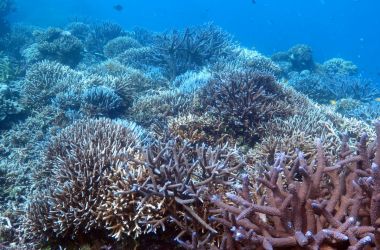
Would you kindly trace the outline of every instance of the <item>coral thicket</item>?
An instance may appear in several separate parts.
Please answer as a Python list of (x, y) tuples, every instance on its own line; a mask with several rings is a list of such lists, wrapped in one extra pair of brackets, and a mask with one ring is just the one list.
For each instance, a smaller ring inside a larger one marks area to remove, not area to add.
[[(212, 24), (162, 32), (153, 32), (139, 28), (127, 32), (118, 23), (77, 21), (62, 27), (41, 28), (12, 24), (0, 41), (0, 211), (0, 249), (229, 249), (367, 249), (380, 248), (379, 222), (380, 162), (380, 122), (374, 122), (380, 115), (378, 85), (357, 75), (360, 69), (352, 62), (337, 57), (318, 64), (309, 45), (296, 45), (287, 51), (268, 56), (238, 45), (227, 32)], [(10, 8), (9, 1), (0, 1), (0, 31)]]

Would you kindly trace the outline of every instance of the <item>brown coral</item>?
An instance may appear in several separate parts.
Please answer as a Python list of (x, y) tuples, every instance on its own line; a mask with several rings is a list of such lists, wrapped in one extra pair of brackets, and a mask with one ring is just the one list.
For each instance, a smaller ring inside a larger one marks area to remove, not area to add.
[[(123, 203), (122, 214), (119, 207), (109, 205), (116, 199), (112, 193), (119, 181), (123, 181), (123, 187), (124, 191), (132, 189), (131, 179), (124, 179), (127, 175), (137, 174), (132, 179), (139, 179), (138, 173), (134, 172), (132, 164), (127, 166), (119, 159), (134, 153), (134, 146), (138, 145), (140, 140), (138, 127), (131, 124), (116, 123), (106, 119), (99, 120), (87, 120), (76, 123), (63, 130), (61, 134), (53, 139), (47, 149), (45, 156), (45, 166), (41, 169), (40, 178), (45, 176), (44, 181), (40, 181), (40, 191), (31, 204), (28, 210), (27, 220), (25, 224), (27, 238), (36, 240), (40, 242), (64, 242), (73, 239), (80, 239), (85, 235), (90, 238), (95, 236), (90, 234), (99, 231), (117, 238), (122, 231), (132, 230), (134, 221), (125, 219), (128, 214), (133, 214), (133, 204)], [(135, 200), (131, 196), (130, 201)]]
[(246, 71), (234, 71), (227, 73), (216, 74), (212, 80), (201, 91), (199, 99), (200, 100), (202, 109), (209, 112), (217, 117), (221, 118), (228, 133), (232, 134), (234, 138), (239, 138), (248, 143), (258, 139), (254, 136), (257, 134), (256, 127), (259, 122), (267, 120), (277, 114), (286, 112), (283, 103), (279, 100), (283, 97), (280, 85), (276, 83), (275, 79), (270, 75), (244, 70)]
[[(238, 249), (250, 246), (254, 246), (259, 249), (287, 248), (318, 249), (328, 246), (337, 249), (362, 249), (368, 246), (380, 247), (379, 227), (380, 205), (379, 199), (380, 185), (380, 121), (376, 124), (377, 140), (375, 145), (367, 146), (368, 139), (366, 133), (362, 136), (355, 152), (349, 148), (347, 136), (343, 141), (337, 160), (326, 157), (321, 143), (317, 142), (317, 160), (311, 164), (307, 164), (303, 154), (299, 152), (297, 159), (290, 169), (285, 166), (285, 154), (279, 154), (272, 169), (256, 180), (267, 190), (259, 203), (251, 200), (252, 194), (257, 190), (250, 190), (246, 182), (242, 192), (237, 193), (233, 192), (225, 194), (229, 202), (224, 202), (217, 196), (212, 197), (212, 201), (222, 212), (211, 219), (225, 225), (224, 236), (220, 249)], [(286, 184), (280, 179), (283, 174)]]
[(222, 193), (238, 178), (239, 170), (245, 166), (245, 159), (235, 148), (219, 147), (195, 146), (186, 141), (174, 138), (155, 140), (150, 139), (147, 146), (141, 147), (141, 131), (132, 123), (116, 123), (106, 119), (80, 121), (67, 128), (49, 144), (45, 157), (45, 165), (39, 172), (38, 192), (29, 207), (25, 224), (27, 240), (55, 245), (83, 244), (96, 238), (121, 240), (129, 236), (140, 238), (152, 232), (157, 233), (164, 231), (169, 235), (179, 235), (175, 238), (182, 244), (186, 246), (185, 240), (195, 232), (199, 236), (199, 245), (205, 244), (217, 231), (207, 223), (209, 203), (206, 198), (211, 193)]
[[(148, 178), (137, 187), (139, 193), (144, 197), (137, 207), (137, 216), (148, 231), (155, 231), (160, 228), (170, 232), (176, 232), (176, 239), (182, 246), (187, 247), (192, 244), (197, 249), (212, 241), (213, 236), (218, 233), (208, 222), (210, 204), (207, 198), (210, 194), (222, 193), (229, 189), (232, 184), (236, 182), (240, 171), (246, 164), (241, 154), (235, 149), (226, 146), (213, 148), (204, 145), (195, 147), (185, 141), (171, 138), (168, 142), (159, 141), (146, 148), (141, 162), (149, 174)], [(190, 239), (196, 235), (197, 241), (190, 244), (185, 239)]]

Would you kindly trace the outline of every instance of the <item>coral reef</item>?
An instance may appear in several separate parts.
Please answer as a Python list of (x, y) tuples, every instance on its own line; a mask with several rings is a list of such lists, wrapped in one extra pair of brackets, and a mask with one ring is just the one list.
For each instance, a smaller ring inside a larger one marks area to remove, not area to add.
[(362, 135), (355, 154), (348, 146), (348, 137), (344, 138), (343, 143), (335, 160), (326, 158), (322, 145), (317, 140), (317, 161), (311, 165), (306, 163), (303, 153), (299, 152), (295, 163), (291, 166), (286, 166), (286, 155), (281, 153), (277, 155), (275, 163), (270, 171), (266, 172), (262, 177), (256, 179), (265, 189), (259, 197), (254, 197), (259, 191), (250, 188), (248, 180), (243, 183), (243, 187), (236, 192), (227, 193), (224, 197), (213, 196), (212, 201), (219, 209), (220, 214), (210, 219), (224, 224), (223, 239), (220, 249), (239, 249), (246, 246), (253, 246), (264, 249), (283, 248), (298, 248), (320, 249), (327, 246), (337, 249), (362, 249), (367, 246), (373, 246), (380, 247), (378, 226), (379, 210), (378, 195), (380, 184), (380, 121), (376, 125), (377, 137), (376, 144), (368, 146), (368, 138), (366, 134)]
[(376, 123), (376, 130), (370, 124), (379, 117), (378, 86), (357, 76), (357, 67), (351, 62), (336, 57), (321, 64), (314, 62), (310, 46), (299, 45), (269, 58), (257, 51), (238, 46), (222, 29), (211, 24), (160, 33), (139, 28), (125, 32), (120, 25), (111, 23), (89, 23), (76, 21), (61, 29), (14, 25), (0, 40), (0, 107), (0, 249), (295, 249), (369, 249), (379, 245), (377, 203), (380, 123)]
[(6, 127), (7, 121), (8, 120), (13, 116), (22, 112), (23, 108), (17, 101), (15, 97), (11, 95), (13, 94), (13, 93), (8, 86), (4, 84), (0, 84), (0, 128), (2, 128)]
[(376, 101), (364, 102), (359, 101), (351, 98), (346, 98), (348, 99), (342, 99), (338, 100), (334, 106), (336, 112), (340, 113), (341, 114), (346, 117), (350, 117), (365, 121), (369, 123), (369, 124), (374, 120), (379, 119), (380, 115), (380, 103)]
[(30, 67), (26, 74), (22, 92), (23, 92), (23, 102), (30, 107), (41, 107), (45, 105), (50, 103), (53, 97), (64, 90), (69, 87), (71, 83), (75, 82), (70, 81), (69, 78), (73, 78), (76, 72), (72, 70), (69, 67), (56, 62), (52, 62), (44, 60), (44, 61), (35, 64)]
[(293, 87), (298, 91), (306, 95), (312, 99), (320, 103), (330, 103), (330, 101), (336, 101), (340, 99), (345, 99), (350, 98), (362, 101), (367, 101), (375, 99), (379, 94), (375, 84), (369, 80), (360, 77), (337, 74), (338, 75), (330, 75), (322, 73), (315, 73), (305, 70), (300, 73), (294, 72), (291, 73), (289, 79), (288, 84)]
[(163, 34), (157, 35), (154, 40), (153, 47), (153, 57), (154, 63), (162, 68), (169, 79), (172, 79), (188, 70), (192, 70), (209, 63), (215, 62), (219, 58), (229, 54), (234, 46), (229, 35), (216, 26), (210, 25), (205, 25), (200, 27), (189, 28), (182, 32), (176, 30)]
[(238, 170), (245, 166), (244, 159), (235, 149), (226, 147), (213, 149), (205, 146), (193, 147), (188, 142), (172, 139), (165, 141), (157, 140), (140, 150), (142, 135), (141, 129), (130, 123), (116, 123), (106, 119), (81, 121), (72, 125), (52, 139), (45, 154), (45, 162), (37, 176), (40, 190), (29, 207), (27, 219), (25, 223), (26, 239), (43, 243), (66, 245), (72, 243), (80, 244), (82, 240), (89, 240), (102, 236), (105, 240), (109, 236), (119, 240), (129, 235), (137, 236), (162, 229), (169, 232), (173, 230), (178, 233), (177, 240), (190, 235), (195, 231), (201, 233), (206, 230), (204, 242), (216, 231), (202, 219), (208, 214), (202, 215), (209, 203), (204, 202), (209, 192), (218, 193), (233, 182), (237, 177)]
[(82, 108), (85, 113), (89, 114), (89, 116), (98, 115), (113, 117), (120, 113), (125, 105), (122, 98), (117, 95), (115, 91), (105, 86), (96, 86), (89, 89), (85, 90), (82, 96), (81, 100), (83, 101)]
[[(123, 168), (124, 163), (119, 159), (133, 153), (134, 145), (139, 145), (141, 132), (138, 127), (131, 123), (126, 127), (124, 123), (120, 124), (104, 119), (99, 120), (89, 120), (75, 123), (64, 130), (58, 136), (53, 138), (46, 150), (44, 164), (36, 177), (41, 191), (36, 196), (29, 208), (26, 224), (27, 239), (35, 239), (41, 242), (49, 241), (53, 243), (59, 239), (63, 240), (73, 238), (80, 239), (81, 235), (85, 235), (106, 228), (112, 232), (112, 228), (117, 231), (115, 227), (115, 221), (111, 216), (106, 216), (106, 208), (115, 185), (122, 180), (124, 185), (128, 183), (127, 172), (132, 174), (134, 166), (129, 166), (129, 170)], [(120, 221), (127, 215), (128, 205), (123, 203), (125, 215), (119, 218)], [(133, 207), (133, 200), (131, 196), (130, 201)], [(116, 206), (113, 211), (117, 214)], [(134, 187), (130, 186), (126, 191)], [(46, 198), (41, 199), (41, 195)]]
[(232, 134), (234, 138), (240, 138), (247, 144), (251, 144), (258, 138), (255, 138), (256, 130), (256, 125), (261, 121), (267, 120), (274, 115), (286, 112), (281, 103), (273, 100), (282, 99), (281, 87), (272, 76), (264, 73), (259, 73), (248, 70), (244, 71), (240, 71), (224, 72), (220, 74), (216, 74), (210, 82), (205, 87), (200, 90), (199, 98), (200, 102), (201, 110), (209, 112), (216, 117), (225, 129), (225, 133)]
[(173, 90), (153, 91), (144, 95), (140, 96), (134, 103), (129, 112), (132, 119), (138, 123), (144, 126), (149, 126), (156, 123), (167, 122), (167, 119), (190, 110), (192, 100), (190, 96), (186, 95), (175, 89)]
[[(4, 34), (0, 39), (0, 48), (3, 48), (4, 52), (11, 57), (19, 61), (23, 62), (22, 51), (32, 44), (34, 41), (33, 32), (33, 28), (23, 25), (12, 25), (9, 33)], [(23, 63), (17, 66), (23, 69)]]
[(4, 55), (0, 52), (0, 83), (5, 83), (11, 78), (14, 73), (9, 59), (8, 57)]
[(351, 75), (349, 76), (356, 75), (358, 72), (358, 67), (350, 61), (345, 60), (341, 58), (333, 58), (326, 61), (320, 66), (320, 70), (321, 70), (326, 73), (332, 75), (336, 74), (341, 75)]
[(36, 38), (38, 42), (36, 46), (38, 50), (38, 57), (34, 60), (38, 61), (42, 59), (54, 60), (71, 67), (75, 67), (79, 63), (82, 58), (82, 54), (84, 49), (82, 42), (77, 38), (69, 33), (70, 32), (55, 28), (50, 28), (45, 31), (35, 33)]
[(111, 40), (104, 46), (104, 55), (109, 58), (111, 58), (119, 55), (125, 51), (132, 48), (138, 48), (142, 46), (134, 39), (130, 37), (126, 36), (121, 36), (123, 37), (118, 37)]
[(293, 71), (300, 72), (306, 70), (313, 71), (316, 66), (313, 59), (312, 53), (312, 49), (308, 46), (304, 44), (300, 44), (294, 46), (285, 52), (278, 52), (272, 55), (272, 60), (279, 64), (283, 70), (286, 74)]
[(123, 28), (119, 25), (115, 23), (109, 22), (101, 22), (103, 23), (98, 23), (94, 25), (92, 25), (91, 29), (92, 31), (89, 36), (86, 40), (86, 48), (91, 51), (99, 53), (103, 53), (103, 47), (111, 40), (120, 36), (124, 35)]

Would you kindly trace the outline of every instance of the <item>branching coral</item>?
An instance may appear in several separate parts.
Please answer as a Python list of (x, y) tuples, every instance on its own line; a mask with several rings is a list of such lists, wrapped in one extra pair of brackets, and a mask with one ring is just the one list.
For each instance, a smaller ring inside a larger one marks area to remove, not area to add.
[(5, 121), (7, 120), (13, 115), (19, 114), (23, 109), (21, 106), (15, 99), (12, 92), (8, 86), (0, 83), (0, 127), (6, 127), (6, 124), (7, 125)]
[(341, 58), (333, 58), (326, 61), (320, 66), (320, 70), (321, 70), (326, 73), (331, 75), (335, 74), (342, 75), (354, 75), (358, 73), (358, 68), (353, 62), (345, 60)]
[(135, 101), (130, 111), (130, 116), (139, 123), (143, 125), (148, 126), (158, 122), (166, 122), (168, 118), (190, 110), (191, 102), (192, 102), (191, 97), (192, 96), (186, 95), (175, 89), (176, 90), (168, 90), (151, 92), (141, 96)]
[(308, 115), (303, 116), (299, 115), (295, 115), (285, 119), (276, 118), (260, 125), (259, 129), (263, 131), (262, 139), (254, 149), (250, 150), (249, 155), (253, 156), (257, 166), (269, 168), (274, 162), (276, 153), (283, 152), (292, 158), (297, 155), (298, 150), (302, 150), (307, 161), (310, 162), (315, 159), (315, 146), (314, 141), (316, 137), (322, 139), (329, 155), (336, 153), (335, 150), (340, 140), (339, 135), (335, 133), (335, 130), (331, 131), (329, 130), (334, 126), (326, 120), (326, 116), (319, 110), (307, 110)]
[(359, 119), (365, 121), (370, 124), (373, 120), (378, 119), (380, 118), (380, 103), (376, 101), (364, 102), (360, 102), (360, 101), (349, 98), (347, 99), (342, 99), (336, 102), (336, 104), (334, 107), (336, 112), (346, 117)]
[(4, 55), (0, 52), (0, 83), (6, 83), (12, 76), (15, 73), (13, 69), (12, 70), (12, 66), (8, 57)]
[(304, 44), (298, 44), (289, 49), (288, 51), (275, 53), (272, 58), (275, 62), (282, 66), (284, 73), (287, 74), (293, 71), (300, 72), (306, 70), (313, 71), (316, 66), (313, 59), (312, 52), (311, 48)]
[(82, 22), (71, 22), (73, 23), (69, 23), (66, 27), (66, 31), (67, 30), (73, 35), (78, 38), (82, 41), (86, 41), (91, 33), (91, 29), (90, 25)]
[(116, 57), (118, 61), (129, 67), (132, 67), (138, 69), (143, 69), (145, 70), (150, 68), (153, 63), (153, 49), (150, 47), (139, 47), (133, 48), (133, 47), (126, 50), (122, 53)]
[(188, 140), (193, 143), (205, 143), (208, 145), (219, 145), (223, 144), (230, 141), (234, 145), (234, 141), (228, 133), (224, 133), (222, 129), (222, 122), (217, 120), (216, 118), (208, 114), (206, 114), (199, 116), (191, 114), (187, 114), (185, 115), (181, 115), (168, 119), (168, 127), (171, 133), (179, 136), (180, 138)]
[(84, 91), (82, 98), (83, 103), (82, 106), (83, 111), (90, 116), (97, 115), (104, 116), (113, 117), (124, 110), (125, 104), (122, 98), (116, 94), (114, 90), (108, 87), (104, 86), (95, 86)]
[[(18, 24), (12, 24), (10, 32), (6, 34), (0, 38), (0, 48), (4, 50), (10, 56), (15, 59), (19, 60), (23, 59), (21, 57), (21, 53), (23, 49), (25, 49), (28, 45), (32, 44), (34, 40), (33, 33), (33, 29), (29, 26), (22, 25)], [(17, 66), (20, 68), (23, 66), (19, 65)]]
[(248, 183), (243, 183), (242, 192), (232, 192), (225, 195), (229, 202), (224, 202), (220, 197), (214, 196), (211, 201), (219, 208), (221, 213), (211, 219), (219, 222), (225, 226), (224, 235), (220, 249), (240, 249), (241, 247), (254, 246), (260, 249), (286, 248), (319, 249), (328, 246), (335, 248), (362, 249), (367, 246), (373, 246), (380, 247), (378, 218), (380, 214), (379, 196), (380, 186), (380, 122), (376, 123), (377, 139), (375, 144), (367, 146), (368, 137), (365, 133), (361, 138), (356, 150), (356, 154), (348, 147), (348, 137), (344, 139), (337, 159), (326, 158), (322, 144), (317, 141), (317, 160), (310, 164), (306, 163), (303, 153), (299, 152), (295, 162), (291, 167), (286, 166), (286, 154), (278, 154), (273, 168), (262, 177), (256, 179), (265, 189), (260, 200), (254, 200), (251, 196), (258, 190), (250, 190)]
[(252, 71), (263, 72), (277, 76), (281, 75), (282, 68), (269, 58), (263, 55), (257, 51), (244, 48), (236, 47), (238, 48), (233, 49), (231, 54), (221, 58), (219, 60), (213, 67), (218, 71), (235, 69), (236, 70), (246, 69)]
[(368, 101), (376, 98), (379, 94), (375, 84), (368, 80), (363, 78), (345, 75), (331, 75), (323, 73), (312, 73), (308, 71), (302, 71), (304, 72), (290, 74), (289, 85), (293, 87), (298, 91), (304, 94), (319, 103), (328, 103), (333, 100), (336, 101), (343, 98), (350, 98), (363, 101)]
[(43, 59), (51, 60), (55, 60), (59, 62), (69, 66), (74, 67), (79, 63), (82, 57), (82, 53), (84, 49), (81, 41), (69, 32), (54, 28), (50, 28), (45, 31), (36, 34), (38, 42), (37, 48)]
[(148, 72), (136, 69), (122, 64), (116, 60), (112, 59), (105, 61), (91, 69), (89, 73), (100, 76), (97, 84), (101, 84), (114, 89), (117, 94), (125, 101), (127, 107), (131, 106), (134, 100), (135, 100), (147, 90), (153, 90), (158, 88), (162, 88), (163, 86), (167, 86), (167, 82), (160, 75), (152, 74)]
[(192, 239), (196, 234), (196, 243), (193, 238), (192, 249), (198, 249), (208, 244), (217, 231), (208, 224), (208, 211), (210, 204), (206, 198), (211, 194), (222, 193), (238, 180), (238, 174), (246, 165), (245, 160), (237, 150), (226, 146), (213, 148), (204, 145), (195, 147), (182, 140), (171, 139), (166, 142), (160, 141), (147, 147), (140, 162), (145, 168), (149, 174), (146, 180), (137, 187), (139, 193), (144, 197), (138, 204), (136, 216), (148, 231), (155, 231), (159, 228), (169, 231), (174, 230), (178, 234), (175, 238), (181, 245), (188, 249), (191, 244), (187, 244), (187, 239)]
[(285, 112), (284, 105), (274, 100), (281, 99), (282, 92), (280, 86), (271, 75), (249, 71), (234, 71), (232, 72), (217, 74), (200, 92), (199, 98), (202, 110), (209, 112), (222, 120), (227, 133), (233, 134), (235, 138), (241, 137), (245, 142), (249, 143), (255, 140), (255, 133), (256, 126), (260, 121), (264, 121), (277, 114)]
[(203, 87), (211, 80), (212, 76), (211, 72), (206, 69), (202, 69), (201, 71), (197, 72), (192, 71), (188, 71), (185, 73), (175, 78), (172, 84), (173, 86), (178, 87), (179, 91), (183, 93), (192, 93)]
[[(131, 122), (127, 127), (123, 123), (119, 124), (106, 119), (99, 120), (88, 120), (76, 123), (62, 131), (60, 135), (54, 138), (49, 145), (45, 154), (45, 165), (37, 175), (41, 191), (30, 205), (25, 226), (27, 231), (26, 237), (43, 243), (48, 241), (52, 243), (59, 240), (63, 244), (70, 239), (79, 239), (86, 234), (91, 239), (91, 233), (106, 230), (110, 235), (119, 228), (118, 223), (122, 222), (126, 231), (129, 227), (133, 228), (134, 220), (123, 221), (123, 217), (134, 216), (133, 207), (135, 202), (131, 193), (128, 204), (120, 200), (119, 205), (123, 205), (121, 215), (119, 215), (119, 208), (112, 205), (112, 199), (117, 199), (117, 194), (112, 193), (119, 182), (123, 183), (123, 188), (125, 192), (132, 189), (132, 186), (125, 186), (130, 182), (127, 175), (133, 175), (133, 165), (126, 166), (120, 159), (132, 153), (135, 146), (141, 142), (141, 130)], [(105, 210), (109, 205), (112, 209), (110, 215)], [(137, 178), (140, 173), (135, 173)]]
[(93, 31), (89, 36), (86, 42), (86, 46), (88, 50), (95, 52), (101, 53), (103, 50), (104, 45), (105, 45), (111, 40), (118, 37), (123, 35), (123, 28), (119, 25), (115, 23), (109, 22), (103, 22), (93, 25), (91, 28)]
[(104, 55), (109, 58), (111, 58), (119, 55), (125, 51), (132, 48), (138, 48), (142, 46), (134, 39), (130, 37), (126, 36), (121, 36), (123, 37), (118, 37), (111, 40), (104, 46)]
[(43, 61), (33, 65), (29, 69), (26, 74), (25, 81), (22, 92), (23, 92), (23, 102), (31, 107), (40, 107), (44, 105), (49, 104), (54, 96), (58, 93), (62, 91), (66, 88), (74, 81), (75, 75), (75, 71), (71, 70), (68, 66), (65, 66), (59, 63), (47, 61)]
[(61, 134), (53, 138), (45, 154), (45, 163), (36, 176), (39, 190), (29, 206), (27, 219), (25, 223), (26, 239), (42, 243), (66, 245), (73, 241), (90, 241), (95, 237), (106, 239), (110, 236), (118, 240), (130, 235), (136, 237), (150, 232), (167, 231), (171, 234), (178, 234), (177, 239), (181, 244), (186, 244), (183, 240), (196, 233), (202, 238), (198, 245), (204, 245), (212, 234), (217, 233), (207, 222), (209, 202), (204, 201), (210, 193), (221, 193), (238, 178), (239, 170), (245, 166), (244, 158), (236, 149), (227, 147), (210, 148), (204, 145), (196, 147), (185, 141), (172, 138), (160, 140), (154, 140), (140, 150), (142, 134), (138, 126), (130, 123), (115, 123), (106, 119), (81, 121), (63, 130)]
[(184, 73), (185, 71), (195, 69), (203, 66), (207, 63), (211, 63), (216, 61), (218, 57), (224, 56), (230, 53), (233, 46), (230, 37), (219, 28), (212, 25), (205, 25), (203, 26), (185, 30), (183, 33), (175, 30), (169, 33), (156, 36), (153, 48), (153, 59), (155, 63), (163, 68), (169, 79), (173, 79), (178, 75)]

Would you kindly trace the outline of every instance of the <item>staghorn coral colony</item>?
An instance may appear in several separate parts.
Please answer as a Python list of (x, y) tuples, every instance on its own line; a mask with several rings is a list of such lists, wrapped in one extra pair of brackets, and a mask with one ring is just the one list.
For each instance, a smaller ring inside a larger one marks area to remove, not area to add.
[(212, 24), (158, 33), (138, 28), (128, 32), (117, 24), (107, 22), (101, 23), (73, 22), (64, 27), (37, 28), (10, 24), (5, 20), (13, 2), (0, 0), (0, 29), (5, 30), (0, 42), (0, 249), (303, 249), (380, 249), (380, 130), (379, 91), (375, 84), (359, 76), (357, 65), (338, 57), (322, 63), (314, 62), (311, 47), (301, 44), (268, 57), (256, 51), (241, 47), (229, 34)]

